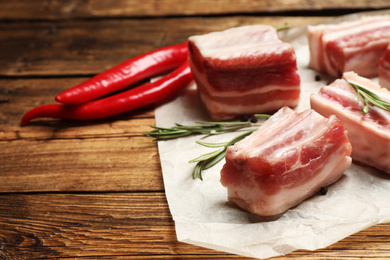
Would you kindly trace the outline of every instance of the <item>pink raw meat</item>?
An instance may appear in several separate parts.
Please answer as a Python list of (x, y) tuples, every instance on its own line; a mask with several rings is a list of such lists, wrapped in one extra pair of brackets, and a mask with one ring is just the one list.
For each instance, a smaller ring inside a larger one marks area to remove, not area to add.
[(270, 216), (279, 214), (297, 205), (320, 190), (321, 187), (327, 186), (337, 181), (351, 164), (351, 147), (345, 129), (339, 120), (334, 115), (326, 119), (311, 109), (298, 113), (285, 106), (265, 122), (258, 130), (243, 140), (228, 148), (226, 155), (226, 162), (221, 172), (221, 182), (223, 186), (227, 187), (229, 200), (249, 212), (262, 216)]
[(212, 119), (223, 120), (232, 119), (245, 114), (264, 113), (276, 111), (284, 106), (294, 107), (298, 104), (300, 93), (300, 78), (297, 71), (295, 51), (291, 45), (280, 40), (276, 31), (273, 27), (265, 25), (254, 25), (233, 28), (220, 32), (215, 32), (198, 36), (191, 36), (188, 41), (190, 52), (190, 66), (197, 85), (201, 100)]
[(343, 72), (353, 71), (364, 77), (374, 77), (378, 75), (378, 70), (379, 62), (387, 47), (390, 41), (390, 16), (367, 16), (354, 21), (349, 21), (336, 24), (308, 26), (308, 37), (310, 53), (310, 60), (309, 67), (318, 71), (325, 72), (335, 77), (340, 77)]
[(383, 87), (390, 89), (390, 44), (389, 44), (384, 55), (382, 57), (380, 61), (379, 70), (378, 69), (379, 77), (379, 84)]
[(324, 116), (335, 115), (340, 119), (347, 130), (353, 149), (351, 157), (354, 160), (374, 167), (390, 174), (390, 112), (384, 110), (376, 107), (371, 107), (366, 115), (362, 113), (363, 103), (357, 103), (357, 96), (355, 91), (346, 80), (364, 87), (375, 93), (383, 99), (390, 102), (390, 92), (386, 89), (368, 79), (359, 76), (355, 73), (351, 72), (347, 72), (343, 74), (343, 79), (338, 79), (329, 85), (321, 88), (319, 92), (311, 95), (310, 103), (312, 108)]

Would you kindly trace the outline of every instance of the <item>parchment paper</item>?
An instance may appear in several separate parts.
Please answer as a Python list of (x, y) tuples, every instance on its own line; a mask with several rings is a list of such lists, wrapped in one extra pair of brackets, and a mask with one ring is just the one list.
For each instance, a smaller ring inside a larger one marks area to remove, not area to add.
[[(315, 195), (275, 220), (266, 220), (227, 204), (227, 190), (219, 182), (221, 169), (224, 161), (203, 173), (204, 181), (192, 179), (193, 164), (187, 162), (203, 153), (214, 151), (213, 149), (200, 146), (194, 142), (205, 137), (199, 135), (168, 141), (159, 141), (158, 145), (166, 194), (170, 210), (174, 220), (178, 241), (235, 254), (262, 259), (287, 254), (298, 249), (314, 250), (328, 246), (350, 235), (376, 224), (390, 221), (390, 176), (368, 167), (353, 164), (338, 182), (330, 186), (326, 195)], [(334, 80), (323, 75), (321, 81), (315, 81), (316, 72), (307, 68), (309, 57), (306, 34), (306, 27), (302, 27), (280, 32), (282, 40), (292, 43), (296, 52), (299, 72), (302, 83), (301, 100), (296, 110), (300, 111), (309, 108), (309, 94), (318, 91), (320, 87)], [(156, 108), (156, 125), (170, 127), (177, 123), (193, 125), (196, 120), (210, 120), (200, 105), (196, 92), (196, 87), (193, 83), (177, 99)], [(209, 142), (230, 140), (235, 134), (209, 137), (205, 139)], [(344, 20), (351, 20), (362, 14), (354, 14), (329, 21), (335, 23)]]

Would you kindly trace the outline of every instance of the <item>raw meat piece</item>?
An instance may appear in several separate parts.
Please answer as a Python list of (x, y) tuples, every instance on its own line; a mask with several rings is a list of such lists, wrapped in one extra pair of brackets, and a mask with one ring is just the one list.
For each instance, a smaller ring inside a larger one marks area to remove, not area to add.
[(274, 112), (284, 106), (294, 107), (298, 104), (300, 93), (300, 78), (297, 72), (295, 51), (289, 43), (284, 43), (279, 39), (276, 31), (273, 27), (265, 25), (253, 25), (233, 28), (220, 32), (215, 32), (198, 36), (191, 36), (188, 41), (190, 52), (189, 59), (192, 72), (199, 91), (200, 98), (211, 118), (218, 120), (225, 120), (232, 119), (245, 114), (263, 113)]
[(334, 115), (326, 119), (311, 109), (298, 113), (288, 108), (284, 107), (271, 117), (256, 131), (246, 138), (227, 149), (226, 162), (221, 172), (221, 182), (223, 186), (227, 187), (229, 200), (249, 212), (262, 216), (270, 216), (280, 214), (293, 207), (320, 190), (320, 188), (330, 185), (339, 179), (351, 163), (351, 147), (345, 130), (341, 122)]
[(308, 37), (310, 53), (310, 60), (309, 67), (318, 71), (325, 72), (337, 78), (341, 76), (343, 72), (353, 71), (364, 77), (374, 77), (378, 75), (378, 70), (379, 62), (387, 47), (390, 41), (390, 16), (367, 16), (354, 21), (348, 21), (337, 24), (308, 26)]
[(340, 119), (347, 130), (353, 149), (351, 157), (354, 160), (374, 167), (390, 174), (390, 112), (384, 110), (376, 107), (371, 107), (366, 115), (361, 112), (364, 103), (357, 104), (357, 97), (355, 91), (346, 80), (364, 87), (375, 93), (386, 101), (390, 101), (390, 92), (386, 89), (368, 79), (359, 76), (355, 73), (351, 72), (343, 73), (343, 79), (338, 79), (329, 85), (320, 89), (319, 93), (312, 94), (310, 101), (312, 108), (324, 116), (335, 115)]
[(382, 57), (380, 63), (378, 72), (379, 74), (379, 84), (383, 87), (390, 89), (390, 44), (389, 44), (384, 55)]

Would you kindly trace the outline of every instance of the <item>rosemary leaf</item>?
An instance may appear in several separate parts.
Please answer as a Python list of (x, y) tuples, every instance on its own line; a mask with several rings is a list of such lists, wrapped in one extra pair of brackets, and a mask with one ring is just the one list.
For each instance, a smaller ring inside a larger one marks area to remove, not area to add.
[(212, 125), (229, 126), (235, 126), (240, 125), (249, 126), (252, 124), (248, 122), (214, 122), (198, 121), (194, 122), (196, 123), (206, 125)]
[(210, 168), (216, 164), (220, 161), (225, 157), (226, 149), (225, 147), (219, 154), (214, 157), (208, 158), (207, 160), (199, 161), (194, 168), (193, 173), (193, 179), (196, 179), (198, 176), (203, 182), (203, 171), (209, 168)]
[(363, 108), (361, 110), (363, 114), (367, 114), (369, 110), (369, 106), (367, 101), (368, 100), (364, 99), (364, 104), (365, 104)]
[(357, 101), (358, 105), (362, 100), (363, 104), (363, 108), (361, 109), (362, 113), (366, 114), (369, 112), (369, 108), (370, 104), (384, 110), (389, 111), (390, 111), (390, 104), (388, 101), (384, 100), (379, 96), (373, 92), (357, 84), (347, 80), (348, 83), (352, 86), (355, 91), (357, 95)]
[(218, 150), (208, 153), (202, 155), (196, 158), (189, 161), (189, 163), (204, 161), (209, 160), (207, 159), (211, 159), (218, 155), (222, 152), (223, 152), (225, 148)]
[(147, 133), (143, 134), (146, 136), (153, 137), (157, 139), (157, 140), (172, 139), (173, 139), (190, 135), (193, 133), (189, 131), (177, 130), (172, 130), (170, 131), (154, 131)]
[(216, 148), (223, 147), (227, 145), (227, 142), (215, 143), (210, 143), (206, 142), (196, 141), (197, 144), (210, 148)]
[(189, 126), (177, 124), (176, 129), (179, 129), (191, 131), (206, 131), (220, 129), (221, 127), (221, 126), (214, 124), (215, 125), (210, 125), (204, 126), (206, 125)]
[(286, 25), (279, 27), (278, 28), (277, 26), (276, 31), (281, 31), (286, 29), (290, 29), (292, 27), (287, 23), (284, 24)]
[(196, 179), (198, 176), (202, 181), (203, 179), (203, 178), (201, 174), (202, 170), (202, 167), (204, 163), (204, 161), (200, 162), (198, 162), (194, 168), (193, 173), (193, 179)]
[(254, 131), (258, 129), (254, 129), (249, 131), (248, 131), (234, 138), (228, 142), (227, 143), (226, 147), (227, 146), (228, 146), (232, 145), (237, 142), (243, 139), (247, 136), (254, 132)]
[(271, 117), (271, 115), (267, 114), (256, 114), (253, 116), (257, 117), (267, 119)]
[(210, 131), (209, 135), (217, 135), (233, 132), (235, 132), (243, 128), (247, 127), (249, 126), (236, 126), (238, 127), (233, 127), (229, 128), (219, 129), (214, 131)]
[(227, 148), (225, 148), (224, 151), (223, 151), (219, 154), (210, 160), (207, 161), (204, 165), (202, 170), (205, 170), (210, 168), (216, 164), (224, 158), (226, 153)]

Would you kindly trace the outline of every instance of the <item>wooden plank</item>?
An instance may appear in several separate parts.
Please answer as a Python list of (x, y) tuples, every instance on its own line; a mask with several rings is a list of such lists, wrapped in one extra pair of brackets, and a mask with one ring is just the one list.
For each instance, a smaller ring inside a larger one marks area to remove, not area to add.
[(163, 190), (163, 187), (160, 164), (156, 143), (148, 137), (131, 137), (76, 139), (54, 139), (42, 141), (18, 140), (0, 142), (0, 192), (41, 192), (64, 191), (130, 191)]
[(0, 59), (0, 75), (89, 75), (101, 72), (134, 56), (157, 48), (166, 45), (177, 43), (184, 40), (184, 34), (180, 40), (171, 38), (166, 41), (165, 34), (168, 29), (166, 23), (161, 19), (161, 26), (157, 27), (154, 21), (133, 20), (126, 21), (120, 20), (102, 20), (100, 21), (77, 21), (53, 22), (0, 23)]
[(20, 119), (25, 112), (35, 106), (52, 103), (54, 95), (81, 80), (77, 78), (49, 78), (47, 79), (6, 79), (0, 80), (0, 85), (3, 93), (0, 98), (10, 100), (0, 104), (0, 192), (87, 191), (112, 191), (163, 190), (160, 165), (156, 143), (151, 138), (145, 137), (141, 134), (151, 130), (150, 126), (155, 124), (154, 119), (153, 107), (138, 110), (119, 116), (105, 120), (100, 120), (89, 122), (76, 122), (52, 120), (38, 120), (25, 127), (19, 126)]
[(367, 1), (363, 0), (347, 0), (343, 1), (327, 0), (320, 1), (302, 0), (259, 0), (255, 1), (247, 0), (230, 1), (228, 5), (224, 1), (212, 0), (195, 0), (191, 1), (175, 0), (144, 0), (140, 1), (135, 0), (131, 1), (122, 0), (110, 1), (96, 1), (92, 0), (84, 1), (78, 1), (74, 0), (68, 1), (35, 1), (23, 0), (9, 1), (1, 0), (0, 19), (59, 19), (109, 17), (140, 17), (204, 15), (244, 13), (249, 14), (267, 12), (283, 12), (288, 11), (346, 9), (356, 10), (369, 9), (389, 8), (390, 4), (386, 1), (378, 0)]
[(0, 76), (49, 76), (73, 75), (90, 76), (101, 72), (137, 55), (150, 51), (159, 47), (185, 42), (189, 36), (227, 29), (231, 27), (252, 24), (269, 24), (276, 27), (281, 26), (288, 22), (293, 27), (301, 26), (326, 20), (328, 17), (274, 17), (252, 16), (237, 16), (233, 17), (191, 17), (187, 18), (95, 20), (58, 21), (46, 22), (41, 21), (8, 23), (0, 21)]
[[(160, 192), (148, 192), (146, 193), (68, 194), (56, 194), (8, 195), (4, 194), (0, 195), (0, 259), (39, 259), (56, 258), (118, 259), (250, 259), (177, 242), (174, 229), (174, 223), (171, 218), (164, 194)], [(383, 224), (372, 227), (342, 240), (327, 248), (314, 251), (299, 250), (288, 255), (274, 258), (279, 260), (286, 259), (326, 260), (335, 259), (388, 259), (390, 252), (390, 224)]]

